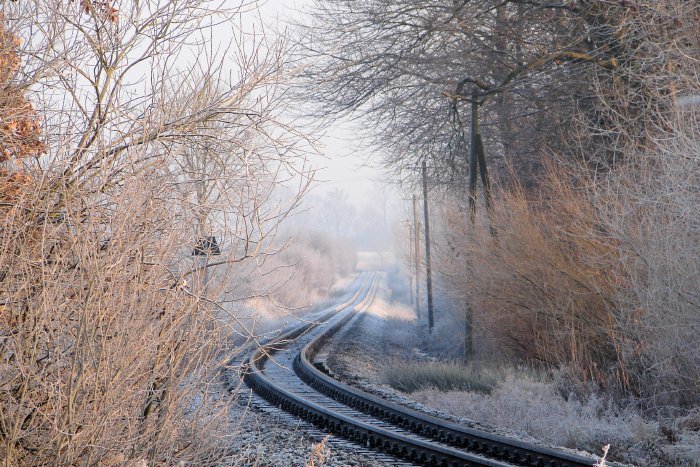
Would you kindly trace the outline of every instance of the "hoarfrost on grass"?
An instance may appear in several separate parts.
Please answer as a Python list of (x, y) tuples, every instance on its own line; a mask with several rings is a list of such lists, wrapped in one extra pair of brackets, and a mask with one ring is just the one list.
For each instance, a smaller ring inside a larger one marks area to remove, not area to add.
[(593, 394), (581, 397), (571, 394), (563, 398), (557, 385), (526, 373), (511, 371), (489, 394), (461, 391), (442, 392), (434, 389), (426, 389), (415, 392), (410, 397), (424, 404), (455, 415), (465, 417), (496, 426), (505, 426), (551, 444), (580, 449), (587, 449), (595, 452), (604, 444), (628, 448), (636, 444), (653, 441), (659, 432), (658, 424), (644, 420), (636, 410), (618, 408), (610, 401)]

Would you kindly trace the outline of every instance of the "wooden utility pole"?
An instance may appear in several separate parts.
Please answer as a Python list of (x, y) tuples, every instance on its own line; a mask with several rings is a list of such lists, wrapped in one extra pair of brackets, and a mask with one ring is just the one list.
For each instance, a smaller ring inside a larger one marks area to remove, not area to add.
[[(477, 184), (479, 175), (483, 186), (486, 208), (487, 212), (490, 217), (493, 204), (491, 186), (486, 163), (483, 141), (480, 133), (479, 118), (480, 103), (477, 92), (473, 92), (471, 96), (471, 116), (470, 133), (469, 156), (468, 160), (469, 166), (469, 202), (471, 223), (474, 227), (477, 201)], [(473, 353), (473, 311), (469, 303), (465, 303), (465, 325), (464, 348), (465, 360), (469, 360)], [(490, 233), (496, 240), (496, 232), (492, 224), (490, 227)]]
[(432, 332), (434, 326), (433, 307), (432, 285), (431, 270), (430, 245), (430, 232), (429, 221), (428, 202), (427, 175), (426, 162), (422, 161), (422, 168), (423, 193), (424, 201), (424, 213), (425, 235), (426, 263), (428, 312), (429, 332)]
[[(480, 134), (479, 119), (479, 105), (478, 96), (475, 91), (471, 97), (471, 115), (470, 134), (469, 157), (469, 201), (471, 225), (474, 226), (477, 200), (477, 183), (478, 177), (477, 170), (479, 171), (484, 188), (487, 211), (491, 210), (491, 198), (490, 183), (486, 167), (484, 149)], [(465, 361), (469, 361), (473, 354), (473, 311), (470, 304), (467, 300), (464, 311), (465, 315), (464, 355)]]
[[(408, 272), (410, 295), (411, 307), (416, 311), (415, 297), (414, 280), (413, 265), (414, 261), (413, 254), (414, 249), (412, 233), (412, 225), (409, 219), (404, 219), (404, 223), (406, 235), (407, 247), (407, 254)], [(415, 316), (418, 316), (417, 311)]]
[(415, 305), (416, 315), (419, 322), (421, 317), (420, 294), (420, 279), (419, 281), (420, 273), (420, 227), (418, 217), (418, 198), (416, 194), (412, 194), (413, 210), (414, 241), (415, 253), (414, 251), (415, 273), (415, 294), (416, 298)]

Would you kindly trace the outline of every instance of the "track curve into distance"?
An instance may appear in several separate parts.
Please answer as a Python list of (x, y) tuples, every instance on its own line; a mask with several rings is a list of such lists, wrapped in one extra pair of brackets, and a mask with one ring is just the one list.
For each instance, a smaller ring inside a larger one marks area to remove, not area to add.
[(315, 321), (301, 325), (257, 349), (248, 358), (243, 380), (259, 395), (271, 403), (333, 434), (419, 465), (448, 466), (527, 466), (578, 467), (595, 465), (594, 459), (527, 443), (452, 423), (387, 401), (337, 381), (314, 365), (314, 359), (328, 339), (371, 305), (381, 272), (362, 272), (357, 289), (348, 300), (330, 309)]

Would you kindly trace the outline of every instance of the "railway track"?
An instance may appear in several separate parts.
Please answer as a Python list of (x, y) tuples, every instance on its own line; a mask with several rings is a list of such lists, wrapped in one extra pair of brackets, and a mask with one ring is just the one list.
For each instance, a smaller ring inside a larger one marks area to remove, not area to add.
[(351, 321), (356, 315), (369, 307), (376, 291), (379, 273), (365, 273), (356, 293), (345, 302), (328, 311), (313, 322), (298, 327), (253, 352), (247, 361), (244, 380), (255, 392), (269, 402), (337, 436), (356, 442), (362, 446), (384, 452), (418, 465), (453, 466), (547, 466), (558, 467), (591, 466), (596, 463), (594, 459), (533, 445), (455, 424), (384, 400), (344, 384), (331, 377), (315, 359), (326, 341)]

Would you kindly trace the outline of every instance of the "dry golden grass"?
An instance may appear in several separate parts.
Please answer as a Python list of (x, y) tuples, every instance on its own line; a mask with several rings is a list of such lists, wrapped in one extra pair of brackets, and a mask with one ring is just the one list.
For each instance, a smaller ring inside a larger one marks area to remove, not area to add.
[[(619, 333), (616, 323), (617, 310), (613, 302), (613, 283), (620, 273), (590, 260), (608, 257), (614, 254), (615, 247), (601, 235), (595, 235), (597, 227), (593, 209), (575, 189), (563, 181), (563, 175), (552, 168), (548, 176), (548, 189), (533, 200), (522, 189), (503, 193), (496, 203), (490, 221), (498, 235), (494, 238), (484, 225), (473, 229), (451, 211), (446, 212), (452, 225), (461, 225), (460, 232), (451, 236), (454, 243), (460, 238), (469, 239), (460, 246), (465, 250), (469, 281), (462, 281), (463, 292), (470, 300), (480, 326), (501, 337), (502, 341), (523, 358), (555, 366), (570, 365), (579, 370), (581, 378), (604, 382), (606, 376), (601, 371), (617, 361), (616, 337)], [(450, 269), (458, 270), (465, 265), (454, 261)]]
[(327, 444), (330, 437), (329, 435), (322, 440), (319, 443), (315, 443), (312, 447), (312, 452), (309, 458), (306, 463), (306, 467), (319, 467), (323, 466), (326, 460), (330, 454), (330, 449)]

